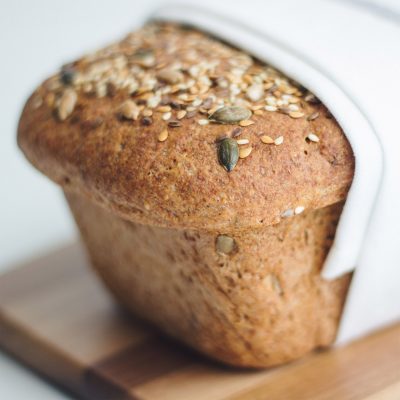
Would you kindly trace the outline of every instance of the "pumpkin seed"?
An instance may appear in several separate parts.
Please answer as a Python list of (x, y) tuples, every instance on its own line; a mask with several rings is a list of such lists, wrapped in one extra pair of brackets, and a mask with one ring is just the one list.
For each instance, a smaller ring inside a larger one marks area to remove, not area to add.
[(69, 85), (73, 84), (74, 80), (76, 76), (76, 71), (73, 65), (71, 64), (67, 64), (62, 67), (60, 74), (60, 78), (61, 82), (65, 85)]
[(215, 242), (216, 250), (217, 252), (223, 254), (228, 254), (232, 253), (235, 249), (236, 247), (236, 243), (234, 239), (227, 235), (218, 235), (216, 239), (216, 244)]
[(238, 161), (239, 155), (239, 151), (237, 141), (233, 139), (229, 138), (225, 138), (219, 143), (218, 152), (218, 158), (221, 165), (229, 172), (233, 170), (236, 165)]
[(231, 124), (239, 122), (243, 120), (248, 120), (251, 116), (251, 111), (245, 108), (237, 106), (227, 106), (220, 108), (210, 115), (209, 119), (216, 122), (223, 124)]

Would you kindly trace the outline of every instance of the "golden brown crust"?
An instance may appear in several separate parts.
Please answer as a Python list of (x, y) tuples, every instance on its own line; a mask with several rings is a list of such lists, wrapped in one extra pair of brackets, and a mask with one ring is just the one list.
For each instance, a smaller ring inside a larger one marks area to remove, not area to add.
[[(71, 85), (62, 86), (54, 76), (38, 89), (27, 103), (21, 117), (18, 133), (19, 144), (30, 161), (49, 177), (70, 190), (82, 193), (127, 219), (153, 225), (197, 229), (240, 229), (277, 224), (285, 211), (301, 207), (316, 209), (344, 200), (352, 179), (354, 168), (354, 159), (350, 146), (340, 128), (323, 105), (304, 101), (304, 94), (294, 86), (290, 86), (302, 99), (297, 103), (305, 117), (293, 118), (286, 113), (256, 110), (258, 105), (264, 105), (265, 92), (262, 100), (256, 102), (244, 100), (247, 89), (236, 97), (247, 107), (254, 107), (251, 119), (255, 124), (244, 127), (238, 139), (248, 139), (252, 150), (249, 156), (240, 160), (230, 174), (218, 163), (216, 139), (222, 136), (232, 136), (232, 132), (238, 125), (227, 125), (212, 123), (200, 125), (199, 120), (208, 118), (198, 105), (194, 117), (179, 119), (180, 127), (170, 127), (156, 107), (152, 109), (151, 124), (147, 127), (142, 115), (136, 121), (121, 118), (121, 105), (130, 97), (138, 105), (149, 100), (150, 94), (136, 91), (131, 96), (124, 90), (107, 87), (107, 94), (103, 96), (104, 86), (98, 87), (98, 98), (81, 84), (75, 104), (74, 98), (61, 99)], [(128, 59), (132, 53), (145, 45), (155, 53), (155, 65), (143, 67), (146, 74), (158, 76), (166, 65), (180, 62), (186, 82), (190, 79), (190, 66), (195, 67), (204, 58), (220, 61), (211, 79), (231, 78), (233, 68), (229, 61), (237, 59), (247, 65), (250, 61), (242, 53), (195, 31), (187, 31), (175, 26), (145, 28), (94, 56), (87, 57), (74, 64), (76, 71), (85, 71), (93, 60), (113, 54)], [(205, 95), (228, 99), (225, 88), (211, 85)], [(285, 141), (280, 145), (265, 144), (260, 139), (260, 133), (275, 138), (282, 135)], [(252, 77), (265, 66), (252, 60), (246, 74)], [(305, 140), (309, 133), (317, 133), (320, 142)], [(169, 132), (167, 140), (160, 142), (157, 138), (167, 128)], [(151, 93), (169, 77), (163, 73)], [(188, 47), (197, 54), (197, 58), (188, 57)], [(319, 112), (319, 117), (311, 121), (306, 117)], [(171, 118), (176, 121), (178, 110), (173, 109)], [(183, 91), (167, 95), (174, 99)], [(171, 42), (175, 43), (174, 52), (168, 47)], [(60, 105), (64, 100), (63, 108), (60, 113)], [(278, 97), (283, 95), (276, 89)]]
[(227, 255), (218, 251), (218, 233), (155, 227), (129, 222), (96, 205), (74, 192), (65, 192), (88, 249), (94, 267), (119, 301), (136, 314), (154, 323), (166, 332), (213, 358), (236, 366), (249, 367), (267, 367), (293, 360), (318, 347), (327, 346), (333, 342), (350, 278), (349, 274), (335, 281), (324, 281), (320, 275), (320, 270), (332, 241), (342, 207), (341, 203), (284, 220), (279, 224), (261, 229), (237, 232), (222, 231), (235, 241), (235, 247)]

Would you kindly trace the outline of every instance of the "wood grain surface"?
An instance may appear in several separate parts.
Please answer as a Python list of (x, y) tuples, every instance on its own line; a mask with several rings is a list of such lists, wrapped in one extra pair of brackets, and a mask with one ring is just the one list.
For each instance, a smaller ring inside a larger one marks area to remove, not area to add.
[(130, 399), (155, 400), (332, 400), (400, 400), (400, 325), (390, 327), (344, 347), (315, 353), (297, 362), (278, 368), (260, 371), (235, 370), (215, 363), (163, 336), (150, 326), (126, 314), (116, 306), (88, 267), (82, 250), (78, 244), (74, 244), (6, 274), (0, 277), (0, 346), (52, 382), (72, 392), (79, 398), (94, 400), (111, 400)]

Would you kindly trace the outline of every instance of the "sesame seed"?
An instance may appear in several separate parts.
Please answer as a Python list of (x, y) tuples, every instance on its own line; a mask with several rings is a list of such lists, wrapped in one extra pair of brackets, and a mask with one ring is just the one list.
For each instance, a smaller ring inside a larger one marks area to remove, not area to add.
[(244, 145), (249, 143), (249, 140), (247, 139), (240, 139), (238, 140), (237, 141), (238, 145)]
[(243, 120), (239, 122), (239, 125), (242, 127), (246, 127), (251, 125), (255, 123), (254, 121), (250, 120)]
[(294, 211), (295, 214), (297, 215), (302, 213), (305, 209), (305, 207), (303, 206), (297, 206)]
[(272, 105), (266, 105), (264, 108), (264, 110), (272, 112), (277, 111), (277, 107)]
[(160, 133), (158, 137), (158, 141), (163, 142), (168, 138), (169, 133), (167, 129), (164, 130)]
[(320, 139), (319, 138), (316, 134), (312, 133), (310, 133), (308, 134), (306, 139), (307, 139), (313, 142), (319, 142)]
[(210, 121), (207, 119), (201, 119), (197, 121), (198, 124), (202, 126), (207, 125), (208, 125)]
[(266, 135), (264, 135), (260, 137), (261, 141), (266, 144), (270, 144), (274, 143), (274, 138), (273, 140), (270, 136)]
[(318, 118), (319, 116), (319, 112), (314, 112), (308, 116), (307, 119), (308, 121), (312, 121)]
[(282, 136), (277, 137), (274, 141), (275, 146), (276, 145), (281, 145), (284, 141), (284, 137)]
[(248, 147), (244, 148), (241, 148), (239, 151), (239, 158), (243, 159), (249, 156), (252, 151), (252, 147)]

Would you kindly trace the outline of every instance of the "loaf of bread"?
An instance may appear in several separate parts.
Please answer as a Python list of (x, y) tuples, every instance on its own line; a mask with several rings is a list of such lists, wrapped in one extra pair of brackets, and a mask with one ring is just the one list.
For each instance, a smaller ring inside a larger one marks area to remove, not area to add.
[(316, 348), (330, 345), (334, 340), (350, 276), (327, 282), (320, 277), (320, 271), (333, 239), (338, 219), (353, 177), (354, 159), (350, 145), (333, 117), (314, 95), (273, 68), (230, 46), (194, 29), (171, 24), (151, 23), (119, 42), (67, 65), (37, 88), (23, 110), (18, 129), (18, 143), (30, 162), (63, 188), (95, 269), (121, 304), (169, 334), (213, 358), (235, 366), (266, 367), (293, 360)]

